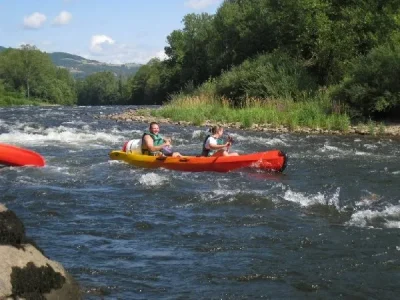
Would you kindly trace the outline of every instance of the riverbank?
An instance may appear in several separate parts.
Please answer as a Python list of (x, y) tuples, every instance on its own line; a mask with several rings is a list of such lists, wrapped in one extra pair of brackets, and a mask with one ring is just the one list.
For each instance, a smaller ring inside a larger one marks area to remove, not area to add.
[(379, 124), (371, 122), (367, 124), (350, 125), (346, 130), (332, 130), (320, 128), (312, 128), (300, 126), (293, 127), (280, 125), (281, 126), (275, 126), (271, 124), (260, 124), (254, 123), (247, 127), (240, 122), (217, 122), (213, 120), (206, 120), (200, 124), (196, 122), (186, 121), (181, 120), (177, 121), (170, 118), (160, 117), (153, 114), (152, 112), (160, 108), (155, 108), (153, 109), (129, 109), (121, 113), (117, 114), (101, 115), (100, 118), (105, 118), (117, 121), (118, 122), (136, 122), (149, 123), (155, 121), (162, 124), (170, 124), (182, 126), (192, 126), (209, 127), (218, 124), (224, 126), (225, 128), (244, 129), (255, 131), (282, 133), (298, 133), (311, 134), (348, 135), (364, 135), (375, 136), (396, 137), (400, 138), (400, 124), (396, 123)]
[(44, 106), (49, 106), (53, 105), (53, 104), (43, 101), (45, 100), (35, 98), (31, 99), (28, 99), (24, 97), (22, 97), (14, 93), (9, 93), (6, 95), (0, 95), (0, 107), (18, 106), (23, 105)]

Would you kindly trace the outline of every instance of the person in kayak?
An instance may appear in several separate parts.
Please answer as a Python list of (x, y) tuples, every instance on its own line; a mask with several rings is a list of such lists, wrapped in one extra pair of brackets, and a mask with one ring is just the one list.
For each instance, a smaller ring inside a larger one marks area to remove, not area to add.
[(211, 129), (211, 134), (206, 137), (203, 143), (202, 157), (203, 156), (211, 156), (215, 157), (222, 156), (238, 156), (239, 154), (235, 152), (229, 153), (229, 148), (232, 144), (232, 140), (230, 138), (225, 144), (224, 142), (221, 137), (222, 137), (223, 133), (224, 130), (222, 126), (213, 126)]
[(182, 155), (178, 152), (173, 152), (171, 146), (171, 139), (162, 137), (159, 133), (160, 129), (158, 123), (152, 121), (149, 126), (149, 132), (145, 132), (142, 137), (142, 141), (141, 146), (142, 154), (146, 155), (155, 156), (166, 156), (179, 157)]

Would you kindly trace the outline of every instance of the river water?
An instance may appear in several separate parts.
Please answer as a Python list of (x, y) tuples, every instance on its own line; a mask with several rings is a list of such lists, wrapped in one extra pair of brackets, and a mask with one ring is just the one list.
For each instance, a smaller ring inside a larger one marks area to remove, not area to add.
[[(0, 201), (17, 214), (24, 223), (27, 233), (50, 258), (61, 263), (80, 284), (84, 299), (304, 299), (308, 298), (333, 299), (396, 299), (400, 292), (400, 140), (355, 136), (317, 136), (252, 132), (240, 130), (227, 130), (235, 139), (233, 150), (244, 153), (280, 148), (290, 157), (284, 174), (273, 174), (248, 170), (228, 173), (184, 173), (162, 169), (156, 170), (140, 169), (108, 158), (109, 150), (121, 148), (124, 141), (134, 139), (138, 141), (147, 124), (114, 122), (97, 116), (124, 111), (128, 107), (18, 107), (0, 109), (0, 142), (24, 147), (41, 153), (46, 159), (46, 168), (8, 167), (0, 169)], [(200, 152), (204, 128), (161, 125), (161, 131), (172, 137), (176, 151), (196, 154)]]

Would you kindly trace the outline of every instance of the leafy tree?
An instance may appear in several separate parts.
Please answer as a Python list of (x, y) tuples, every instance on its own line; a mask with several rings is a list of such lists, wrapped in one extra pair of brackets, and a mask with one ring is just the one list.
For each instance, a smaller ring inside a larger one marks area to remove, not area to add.
[(19, 49), (8, 49), (0, 53), (0, 78), (4, 80), (6, 88), (10, 91), (22, 91), (24, 95), (28, 98), (32, 97), (44, 99), (51, 103), (64, 104), (72, 104), (76, 103), (76, 97), (73, 79), (67, 70), (60, 69), (55, 66), (48, 55), (38, 50), (35, 46), (24, 45)]
[(354, 116), (385, 116), (396, 110), (400, 110), (400, 83), (398, 79), (400, 76), (400, 43), (389, 42), (374, 49), (366, 56), (357, 58), (353, 63), (353, 67), (334, 95), (334, 100), (344, 102), (349, 105)]
[[(307, 85), (311, 93), (317, 85), (324, 86), (335, 85), (342, 81), (345, 76), (353, 78), (357, 77), (352, 68), (355, 59), (363, 59), (370, 51), (387, 42), (390, 36), (399, 31), (400, 2), (396, 0), (303, 0), (292, 1), (272, 0), (225, 0), (214, 15), (202, 14), (188, 14), (183, 19), (183, 29), (173, 31), (167, 38), (166, 54), (168, 58), (164, 61), (151, 61), (129, 80), (129, 86), (131, 93), (131, 103), (159, 103), (167, 99), (168, 95), (184, 90), (193, 90), (204, 82), (213, 83), (220, 94), (227, 96), (240, 102), (248, 95), (255, 95), (265, 97), (291, 97), (299, 100), (299, 93), (304, 94)], [(382, 101), (374, 109), (390, 109), (394, 105), (392, 100)], [(374, 64), (377, 68), (382, 67), (378, 62), (381, 58), (374, 57)], [(354, 106), (362, 104), (358, 101), (347, 99)], [(287, 59), (277, 58), (274, 53), (287, 56)], [(276, 63), (270, 61), (266, 62), (266, 57), (277, 59)], [(292, 69), (288, 64), (289, 60), (294, 64)], [(281, 87), (282, 93), (272, 87)], [(285, 77), (287, 84), (280, 86)], [(306, 81), (301, 82), (302, 73)], [(371, 112), (369, 108), (362, 113)], [(316, 82), (311, 85), (310, 80)], [(289, 83), (294, 85), (289, 88)]]
[(232, 68), (231, 70), (223, 73), (220, 77), (215, 80), (215, 87), (216, 94), (232, 100), (238, 107), (248, 98), (269, 99), (290, 99), (295, 101), (299, 101), (303, 100), (305, 94), (311, 94), (316, 91), (317, 87), (315, 80), (308, 72), (301, 63), (286, 55), (278, 52), (269, 54), (261, 55), (256, 58), (247, 60), (240, 65)]
[(113, 105), (118, 104), (120, 100), (119, 93), (119, 87), (118, 82), (115, 76), (112, 72), (101, 72), (90, 75), (83, 80), (79, 86), (78, 97), (78, 105)]

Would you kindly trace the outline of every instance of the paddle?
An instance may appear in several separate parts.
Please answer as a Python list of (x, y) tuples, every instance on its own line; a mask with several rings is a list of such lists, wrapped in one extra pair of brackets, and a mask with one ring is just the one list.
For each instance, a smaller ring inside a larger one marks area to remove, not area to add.
[(228, 143), (230, 143), (228, 147), (227, 145), (227, 152), (229, 152), (230, 147), (234, 142), (233, 136), (232, 138), (229, 134), (228, 136)]

